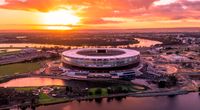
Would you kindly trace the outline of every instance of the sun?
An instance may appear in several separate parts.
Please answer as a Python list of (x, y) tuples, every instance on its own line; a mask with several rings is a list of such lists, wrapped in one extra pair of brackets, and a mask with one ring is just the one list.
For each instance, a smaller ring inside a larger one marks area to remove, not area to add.
[(77, 25), (78, 25), (78, 24), (80, 21), (80, 17), (76, 16), (73, 10), (59, 10), (55, 11), (52, 11), (44, 14), (43, 17), (43, 24), (48, 25), (50, 25), (46, 28), (49, 29), (53, 29), (64, 30), (66, 28), (68, 31), (71, 27), (69, 26)]

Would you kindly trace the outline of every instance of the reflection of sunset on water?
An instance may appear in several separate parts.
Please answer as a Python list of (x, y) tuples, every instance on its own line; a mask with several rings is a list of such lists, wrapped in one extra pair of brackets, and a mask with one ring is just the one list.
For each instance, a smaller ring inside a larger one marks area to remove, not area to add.
[(64, 85), (64, 81), (59, 79), (43, 78), (21, 78), (17, 79), (14, 79), (9, 81), (5, 83), (0, 84), (0, 87), (21, 87), (36, 86), (43, 86), (58, 85)]
[[(47, 47), (49, 48), (54, 47), (67, 48), (71, 47), (72, 48), (80, 48), (83, 46), (74, 46), (60, 45), (46, 44), (42, 44), (26, 43), (7, 43), (5, 44), (0, 44), (0, 47), (5, 48), (11, 48), (9, 47), (16, 48), (22, 48), (29, 47), (38, 48)], [(140, 42), (138, 44), (134, 44), (128, 45), (131, 47), (149, 47), (157, 44), (161, 44), (161, 42), (153, 40), (144, 39), (140, 38), (134, 38)], [(128, 46), (126, 45), (120, 45), (117, 47), (121, 47), (122, 48)], [(90, 48), (94, 48), (96, 46), (87, 46)], [(101, 46), (104, 47), (111, 47), (109, 46)]]
[(137, 44), (131, 44), (130, 47), (149, 47), (157, 44), (161, 44), (161, 42), (152, 40), (144, 39), (138, 38), (134, 38), (140, 42)]

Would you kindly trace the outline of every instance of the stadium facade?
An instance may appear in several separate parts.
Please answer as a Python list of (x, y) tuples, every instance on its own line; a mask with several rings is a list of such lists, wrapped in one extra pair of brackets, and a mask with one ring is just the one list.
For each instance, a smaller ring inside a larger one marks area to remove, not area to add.
[(112, 76), (118, 76), (119, 79), (120, 74), (122, 77), (124, 72), (125, 73), (130, 76), (131, 75), (127, 73), (131, 73), (132, 74), (134, 72), (127, 72), (131, 70), (130, 69), (135, 67), (138, 66), (138, 65), (140, 61), (140, 52), (131, 49), (111, 48), (87, 48), (83, 49), (74, 49), (66, 51), (62, 53), (62, 59), (63, 65), (65, 68), (69, 68), (73, 70), (80, 71), (82, 72), (75, 72), (69, 76), (81, 76), (79, 75), (85, 76), (88, 78), (92, 78), (89, 76), (104, 77), (108, 77), (112, 78)]

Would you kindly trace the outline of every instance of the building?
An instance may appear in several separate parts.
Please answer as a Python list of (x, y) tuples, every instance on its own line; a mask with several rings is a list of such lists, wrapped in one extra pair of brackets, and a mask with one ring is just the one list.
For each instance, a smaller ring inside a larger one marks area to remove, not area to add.
[[(79, 76), (81, 75), (88, 78), (94, 78), (96, 77), (101, 78), (105, 77), (106, 78), (112, 78), (112, 75), (114, 75), (113, 78), (122, 78), (123, 76), (127, 77), (127, 71), (130, 71), (130, 69), (136, 67), (140, 62), (140, 52), (139, 52), (135, 50), (128, 49), (112, 48), (89, 48), (85, 49), (75, 49), (66, 51), (62, 53), (62, 59), (63, 65), (65, 68), (69, 68), (73, 70), (78, 70), (84, 73), (85, 74), (77, 73), (79, 75), (76, 75), (76, 72), (70, 73), (70, 76)], [(124, 74), (120, 71), (122, 71), (126, 74), (122, 75)], [(86, 75), (85, 72), (88, 72)], [(129, 74), (129, 78), (131, 77)], [(117, 74), (112, 74), (115, 73)]]
[(188, 62), (191, 60), (187, 58), (187, 57), (174, 54), (170, 54), (172, 55), (163, 55), (159, 56), (163, 59), (164, 59), (169, 62)]

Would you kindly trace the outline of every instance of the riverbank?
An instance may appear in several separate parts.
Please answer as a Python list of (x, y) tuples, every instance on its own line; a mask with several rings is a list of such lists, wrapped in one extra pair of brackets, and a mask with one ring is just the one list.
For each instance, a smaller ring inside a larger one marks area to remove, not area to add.
[[(181, 95), (190, 93), (192, 91), (180, 90), (174, 89), (166, 90), (168, 89), (165, 89), (161, 90), (149, 90), (134, 92), (123, 93), (109, 94), (104, 94), (102, 91), (102, 95), (95, 94), (93, 95), (89, 95), (73, 97), (73, 98), (62, 96), (64, 97), (53, 97), (50, 95), (47, 96), (49, 97), (40, 97), (41, 99), (37, 105), (38, 107), (43, 106), (53, 105), (58, 104), (71, 102), (76, 100), (77, 101), (83, 101), (96, 100), (100, 100), (106, 98), (112, 98), (129, 97), (151, 97), (166, 96), (173, 97), (177, 95)], [(31, 78), (30, 74), (22, 74), (20, 75), (14, 76), (11, 78), (15, 78), (19, 77), (24, 78), (22, 77)], [(24, 87), (23, 89), (17, 88), (15, 89), (20, 90), (30, 90), (29, 87)], [(31, 88), (36, 88), (37, 91), (37, 88), (45, 87), (49, 87), (48, 86), (37, 86), (38, 87), (31, 86)], [(43, 78), (48, 77), (50, 79), (54, 77), (52, 76), (53, 77), (48, 76), (38, 76), (39, 78)], [(43, 82), (47, 82), (43, 79), (42, 80)], [(23, 81), (23, 83), (24, 85), (24, 82), (29, 83), (26, 81)], [(34, 79), (34, 81), (38, 82), (38, 81)], [(28, 81), (32, 82), (31, 80)], [(65, 85), (62, 86), (65, 87)], [(57, 78), (59, 78), (58, 76)], [(7, 80), (9, 80), (8, 78)], [(52, 82), (51, 80), (50, 82)], [(59, 92), (58, 90), (57, 92)], [(4, 80), (5, 82), (5, 79)]]
[(107, 98), (95, 100), (87, 100), (79, 102), (80, 101), (74, 101), (65, 103), (50, 105), (46, 106), (42, 106), (35, 108), (38, 110), (190, 110), (192, 107), (192, 110), (199, 110), (200, 106), (199, 104), (200, 102), (200, 97), (198, 93), (188, 93), (190, 94), (177, 95), (179, 96), (171, 97), (166, 96), (158, 97), (136, 97), (116, 98)]
[(147, 93), (130, 93), (114, 94), (105, 96), (101, 96), (85, 97), (80, 97), (68, 99), (64, 99), (61, 101), (56, 102), (52, 102), (40, 104), (37, 106), (44, 106), (57, 104), (69, 102), (76, 101), (74, 100), (80, 101), (84, 101), (97, 99), (110, 98), (125, 97), (154, 97), (163, 96), (167, 96), (172, 97), (178, 95), (182, 95), (190, 93), (191, 92), (185, 91), (181, 91), (181, 90), (179, 91), (175, 91), (161, 92), (151, 93), (153, 92)]
[[(40, 101), (37, 105), (37, 106), (52, 105), (57, 104), (70, 102), (75, 100), (80, 101), (92, 100), (96, 99), (109, 98), (126, 97), (150, 97), (167, 96), (172, 97), (177, 95), (181, 95), (185, 94), (190, 93), (190, 91), (180, 90), (170, 89), (172, 90), (162, 90), (156, 91), (151, 90), (135, 92), (121, 93), (113, 94), (109, 94), (105, 93), (107, 94), (102, 93), (102, 95), (96, 95), (98, 94), (92, 95), (80, 96), (71, 98), (69, 97), (64, 97), (56, 98), (55, 96), (55, 98), (51, 96), (50, 97), (42, 98), (42, 100), (40, 100)], [(31, 87), (23, 87), (23, 89), (17, 88), (15, 89), (18, 90), (30, 90), (29, 88)], [(31, 88), (40, 88), (40, 86), (36, 87), (32, 86)], [(23, 77), (25, 77), (24, 75)], [(63, 87), (65, 87), (64, 85)]]
[[(105, 98), (110, 99), (118, 98), (133, 97), (140, 97), (142, 98), (147, 97), (151, 97), (166, 96), (173, 97), (177, 95), (183, 95), (188, 93), (190, 92), (182, 91), (175, 91), (177, 92), (167, 91), (169, 92), (158, 93), (157, 92), (155, 96), (155, 94), (151, 92), (152, 93), (127, 93), (115, 94), (105, 95), (101, 96), (103, 95), (89, 96), (82, 97), (68, 98), (56, 98), (50, 97), (47, 95), (41, 94), (43, 95), (39, 95), (39, 103), (35, 105), (37, 107), (53, 105), (59, 104), (72, 102), (75, 101), (79, 101), (77, 102), (84, 101), (101, 100)], [(15, 106), (12, 106), (8, 107), (0, 108), (1, 109), (7, 108), (11, 109), (17, 107)], [(19, 104), (18, 104), (18, 106), (24, 106)], [(22, 90), (20, 89), (18, 88), (18, 90)], [(25, 90), (27, 89), (22, 89)]]
[[(63, 48), (67, 49), (72, 48), (70, 49), (77, 48), (96, 48), (97, 46), (87, 45), (82, 46), (66, 45), (60, 45), (52, 44), (48, 44), (44, 43), (46, 44), (29, 43), (5, 43), (7, 44), (0, 43), (0, 47), (1, 47), (0, 49), (23, 49), (28, 47), (31, 48), (35, 48), (39, 49), (44, 48)], [(105, 45), (99, 46), (98, 47), (149, 47), (159, 44), (162, 44), (162, 42), (155, 40), (138, 37), (136, 37), (133, 39), (131, 38), (132, 43), (128, 43), (116, 45), (117, 46), (113, 45)]]
[(0, 83), (4, 83), (14, 79), (21, 78), (25, 78), (30, 76), (27, 74), (12, 74), (14, 75), (4, 76), (0, 77)]

